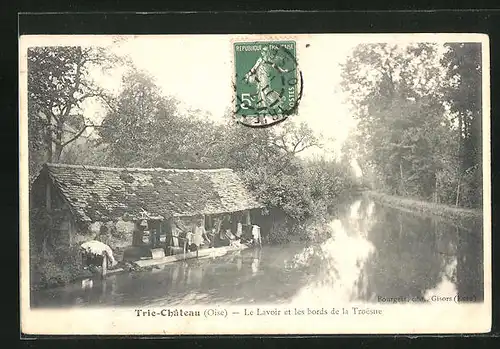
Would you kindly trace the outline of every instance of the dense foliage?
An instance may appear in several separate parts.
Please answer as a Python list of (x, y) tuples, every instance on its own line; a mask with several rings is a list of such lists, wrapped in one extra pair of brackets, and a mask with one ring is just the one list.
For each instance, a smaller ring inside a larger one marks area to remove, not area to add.
[(28, 72), (28, 123), (30, 166), (31, 172), (36, 172), (38, 164), (42, 162), (59, 162), (64, 150), (78, 139), (90, 128), (96, 127), (92, 121), (84, 114), (84, 108), (95, 101), (107, 106), (110, 101), (110, 97), (105, 89), (91, 77), (98, 71), (102, 72), (110, 69), (122, 60), (110, 54), (103, 48), (72, 46), (57, 46), (55, 47), (33, 47), (28, 50), (27, 62)]
[(62, 213), (57, 211), (49, 213), (43, 209), (32, 209), (30, 212), (30, 234), (29, 238), (30, 246), (30, 283), (32, 288), (49, 287), (64, 285), (79, 277), (91, 277), (90, 272), (83, 270), (81, 257), (78, 252), (79, 246), (68, 246), (67, 244), (61, 243), (65, 237), (61, 237), (56, 228), (59, 222), (62, 217)]
[(455, 43), (443, 45), (421, 43), (408, 45), (368, 44), (358, 45), (343, 66), (343, 87), (353, 108), (353, 114), (358, 121), (355, 139), (349, 146), (359, 156), (365, 173), (371, 173), (372, 183), (377, 189), (397, 195), (418, 197), (431, 201), (461, 206), (480, 207), (481, 203), (481, 49), (480, 44), (463, 44)]

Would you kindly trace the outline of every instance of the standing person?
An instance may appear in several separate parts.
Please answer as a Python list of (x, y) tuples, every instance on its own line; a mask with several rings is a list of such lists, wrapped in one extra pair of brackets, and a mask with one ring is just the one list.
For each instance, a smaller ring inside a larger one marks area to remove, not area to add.
[(243, 234), (243, 226), (241, 222), (239, 221), (238, 221), (236, 229), (236, 233), (235, 234), (237, 238), (237, 239), (241, 239), (241, 238)]
[(195, 226), (191, 226), (191, 229), (187, 231), (185, 238), (186, 240), (186, 246), (187, 250), (192, 251), (198, 250), (197, 249), (195, 243), (194, 245)]
[(200, 219), (194, 229), (194, 233), (192, 243), (195, 244), (197, 249), (201, 248), (200, 247), (204, 242), (204, 238), (206, 237), (206, 233), (205, 228), (201, 219)]
[(224, 233), (229, 230), (230, 232), (231, 228), (231, 220), (230, 215), (226, 214), (225, 216), (224, 214), (223, 220), (221, 226), (221, 231)]
[(151, 248), (155, 248), (155, 247), (157, 244), (157, 233), (156, 229), (152, 229), (151, 231), (150, 229), (150, 240)]
[(177, 225), (174, 224), (171, 230), (171, 243), (173, 247), (179, 247), (179, 230), (177, 226)]
[(207, 236), (209, 244), (210, 249), (211, 248), (215, 247), (215, 243), (216, 237), (218, 233), (217, 232), (217, 227), (214, 225), (211, 230), (210, 229), (208, 233), (207, 231)]
[(212, 247), (219, 247), (220, 245), (220, 235), (222, 223), (222, 221), (220, 217), (215, 217), (214, 220), (214, 225), (212, 229)]
[(230, 243), (230, 239), (231, 241), (234, 237), (231, 231), (231, 219), (230, 215), (225, 215), (224, 220), (222, 224), (221, 231), (221, 238), (224, 242), (224, 246), (228, 246)]
[(261, 241), (261, 236), (260, 227), (257, 225), (252, 225), (252, 239), (254, 244), (257, 245), (261, 246), (262, 242)]
[(180, 247), (187, 244), (187, 241), (190, 235), (189, 233), (192, 232), (192, 227), (187, 227), (185, 223), (182, 219), (176, 219), (173, 223), (172, 234), (173, 238), (174, 246), (178, 246)]

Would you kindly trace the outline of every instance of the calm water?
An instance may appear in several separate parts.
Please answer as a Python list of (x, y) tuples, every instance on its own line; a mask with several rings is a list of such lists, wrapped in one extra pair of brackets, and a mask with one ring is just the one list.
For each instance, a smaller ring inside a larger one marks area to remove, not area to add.
[(367, 199), (358, 199), (340, 206), (336, 214), (332, 215), (325, 230), (328, 237), (323, 243), (305, 245), (297, 243), (280, 246), (265, 246), (261, 249), (246, 250), (213, 259), (191, 260), (164, 266), (151, 272), (140, 272), (111, 275), (105, 281), (95, 280), (91, 288), (82, 288), (81, 282), (61, 288), (36, 292), (32, 297), (32, 307), (86, 306), (141, 305), (162, 306), (180, 304), (248, 304), (283, 303), (313, 297), (326, 297), (330, 300), (375, 302), (381, 298), (408, 297), (428, 300), (434, 295), (443, 297), (457, 295), (477, 301), (483, 301), (483, 253), (481, 227), (466, 229), (429, 217), (420, 217), (404, 212), (380, 206)]

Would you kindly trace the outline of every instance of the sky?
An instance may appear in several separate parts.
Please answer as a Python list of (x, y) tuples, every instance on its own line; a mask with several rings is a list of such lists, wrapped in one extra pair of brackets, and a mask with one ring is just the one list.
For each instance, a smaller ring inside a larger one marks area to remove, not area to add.
[[(115, 53), (130, 57), (136, 67), (151, 74), (166, 95), (176, 97), (180, 102), (180, 110), (197, 109), (205, 111), (215, 122), (223, 122), (226, 110), (231, 107), (233, 96), (232, 78), (234, 69), (233, 62), (232, 42), (241, 39), (235, 36), (223, 35), (198, 35), (182, 36), (143, 36), (129, 37), (112, 46)], [(340, 90), (340, 64), (344, 62), (355, 43), (333, 36), (317, 36), (303, 35), (293, 37), (297, 44), (297, 61), (303, 76), (303, 94), (298, 109), (298, 114), (290, 117), (290, 122), (306, 122), (317, 135), (324, 138), (325, 150), (313, 149), (303, 155), (307, 156), (322, 155), (328, 157), (340, 154), (340, 149), (354, 123)], [(118, 91), (120, 82), (119, 74), (124, 73), (122, 68), (106, 76), (96, 76), (103, 86)], [(96, 113), (102, 117), (102, 112), (93, 110), (89, 105), (86, 113)]]

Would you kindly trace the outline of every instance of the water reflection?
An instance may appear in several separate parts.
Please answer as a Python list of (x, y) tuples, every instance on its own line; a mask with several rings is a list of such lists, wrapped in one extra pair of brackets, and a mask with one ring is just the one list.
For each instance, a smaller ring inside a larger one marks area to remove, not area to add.
[(261, 251), (260, 249), (256, 249), (253, 253), (253, 258), (251, 266), (253, 276), (254, 275), (256, 275), (258, 273), (259, 269), (260, 257)]
[(321, 267), (315, 280), (302, 289), (292, 300), (299, 302), (310, 302), (315, 299), (322, 301), (326, 300), (347, 302), (358, 298), (359, 294), (358, 288), (360, 279), (363, 274), (363, 270), (367, 261), (374, 251), (374, 246), (367, 238), (371, 222), (370, 218), (373, 212), (373, 206), (361, 200), (357, 200), (349, 206), (348, 214), (330, 221), (328, 231), (329, 235), (326, 240), (317, 247), (310, 247), (295, 256), (294, 260), (299, 261), (307, 260), (310, 265), (312, 259), (317, 259)]
[(432, 301), (438, 298), (450, 299), (458, 295), (462, 301), (483, 301), (483, 257), (481, 226), (470, 231), (430, 217), (420, 217), (404, 212), (375, 205), (373, 201), (364, 199), (353, 202), (345, 212), (330, 222), (329, 236), (320, 246), (309, 246), (294, 256), (292, 267), (297, 268), (305, 266), (310, 267), (316, 264), (321, 266), (315, 279), (299, 291), (293, 300), (308, 302), (312, 300), (358, 301), (377, 302), (386, 299), (405, 299), (409, 301)]
[[(439, 294), (443, 296), (455, 295), (462, 286), (468, 284), (467, 296), (475, 297), (479, 300), (483, 300), (482, 269), (482, 258), (475, 258), (472, 264), (465, 261), (468, 255), (477, 255), (481, 249), (474, 241), (481, 241), (481, 231), (468, 231), (429, 217), (425, 218), (412, 216), (406, 213), (380, 207), (376, 215), (377, 219), (374, 223), (368, 237), (375, 247), (375, 252), (366, 265), (365, 284), (359, 298), (371, 300), (380, 297), (408, 297), (419, 299), (428, 297), (434, 294)], [(475, 272), (458, 276), (457, 268), (472, 268)]]
[(280, 246), (265, 246), (261, 249), (246, 250), (220, 257), (185, 261), (159, 267), (150, 272), (113, 275), (104, 280), (94, 280), (92, 287), (82, 288), (81, 283), (62, 288), (37, 292), (32, 296), (32, 306), (172, 305), (179, 304), (227, 303), (234, 304), (327, 301), (356, 301), (377, 302), (381, 298), (397, 298), (430, 299), (434, 296), (445, 297), (458, 295), (465, 301), (483, 301), (483, 252), (481, 226), (467, 230), (430, 217), (421, 217), (381, 206), (367, 199), (360, 199), (338, 207), (324, 228), (324, 238), (321, 243), (306, 245), (297, 243)]

